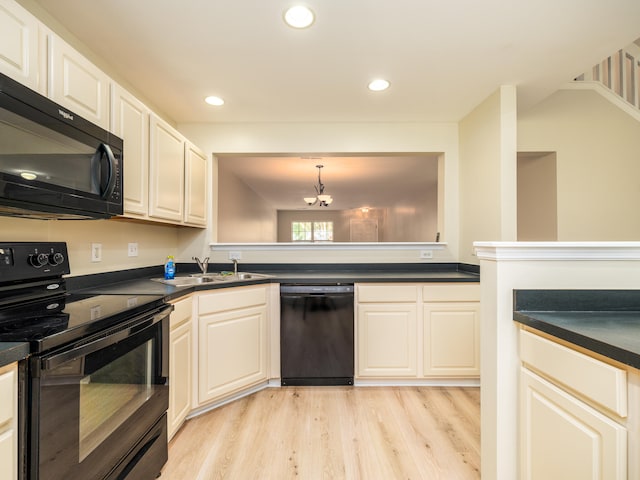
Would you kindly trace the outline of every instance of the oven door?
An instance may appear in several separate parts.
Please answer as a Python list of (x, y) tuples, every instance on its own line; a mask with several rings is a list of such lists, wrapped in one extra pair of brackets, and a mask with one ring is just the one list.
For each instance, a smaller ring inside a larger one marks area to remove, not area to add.
[[(32, 397), (30, 457), (30, 478), (43, 480), (66, 479), (104, 479), (113, 471), (130, 472), (136, 465), (121, 465), (124, 459), (137, 463), (148, 464), (144, 456), (160, 459), (146, 478), (155, 478), (166, 459), (166, 433), (148, 437), (168, 408), (168, 320), (172, 307), (166, 306), (160, 310), (120, 323), (118, 327), (86, 340), (81, 344), (43, 356), (32, 361)], [(123, 479), (126, 472), (116, 476)]]

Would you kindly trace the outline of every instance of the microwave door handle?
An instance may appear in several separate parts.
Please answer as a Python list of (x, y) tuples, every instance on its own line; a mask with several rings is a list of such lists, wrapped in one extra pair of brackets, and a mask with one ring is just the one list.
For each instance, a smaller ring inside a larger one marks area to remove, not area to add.
[[(117, 179), (116, 170), (116, 161), (111, 149), (108, 145), (102, 143), (98, 148), (98, 152), (100, 152), (100, 161), (101, 163), (106, 156), (107, 161), (108, 171), (108, 179), (106, 185), (100, 193), (102, 199), (108, 199), (112, 194), (115, 188)], [(99, 183), (102, 185), (102, 182)]]

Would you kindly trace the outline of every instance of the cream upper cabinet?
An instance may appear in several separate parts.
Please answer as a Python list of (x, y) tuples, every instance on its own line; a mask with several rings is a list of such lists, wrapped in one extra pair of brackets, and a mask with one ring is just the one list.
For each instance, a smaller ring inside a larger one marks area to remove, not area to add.
[(207, 222), (208, 208), (208, 160), (206, 155), (188, 140), (185, 144), (185, 199), (184, 222), (189, 225), (202, 226), (206, 226)]
[(111, 131), (124, 140), (124, 150), (123, 154), (124, 162), (124, 216), (139, 218), (144, 218), (148, 216), (149, 153), (149, 121), (150, 111), (145, 105), (123, 88), (114, 83), (111, 90)]
[(198, 298), (198, 406), (220, 399), (259, 383), (268, 381), (268, 340), (267, 336), (268, 320), (268, 287), (260, 285), (230, 288), (211, 293), (201, 294)]
[[(521, 330), (519, 339), (520, 357), (522, 364), (520, 375), (520, 458), (522, 480), (571, 479), (604, 479), (620, 480), (638, 477), (637, 444), (640, 433), (637, 429), (639, 419), (637, 382), (639, 376), (630, 367), (612, 365), (532, 332)], [(628, 388), (628, 374), (635, 378)]]
[(170, 347), (169, 358), (170, 362), (169, 383), (169, 408), (167, 414), (168, 436), (170, 440), (183, 423), (192, 406), (192, 381), (193, 377), (192, 358), (193, 351), (192, 344), (192, 311), (193, 305), (192, 296), (173, 302), (174, 308), (170, 318)]
[(155, 218), (181, 223), (183, 219), (184, 209), (184, 149), (185, 141), (182, 135), (167, 123), (152, 113), (150, 119), (149, 208), (149, 216)]
[(46, 67), (46, 60), (41, 58), (39, 54), (38, 39), (39, 23), (37, 19), (13, 0), (0, 0), (0, 72), (10, 77), (28, 87), (45, 95), (46, 83), (42, 76)]
[(13, 480), (18, 478), (18, 452), (17, 448), (18, 436), (17, 421), (18, 413), (17, 409), (18, 401), (18, 394), (17, 381), (18, 375), (16, 363), (4, 367), (0, 367), (0, 465), (2, 465), (2, 479)]
[(110, 79), (106, 74), (56, 35), (49, 33), (47, 37), (49, 69), (48, 74), (48, 94), (51, 99), (77, 114), (107, 130), (109, 129), (109, 99)]
[(357, 360), (356, 376), (360, 378), (444, 378), (479, 377), (479, 283), (434, 283), (416, 284), (394, 283), (389, 284), (358, 284), (356, 288), (356, 339)]

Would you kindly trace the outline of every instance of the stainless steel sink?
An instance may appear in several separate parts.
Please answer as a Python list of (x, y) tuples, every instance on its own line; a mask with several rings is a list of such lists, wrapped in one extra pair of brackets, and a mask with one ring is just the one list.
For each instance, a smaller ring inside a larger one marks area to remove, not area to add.
[(177, 286), (190, 286), (202, 284), (225, 282), (228, 283), (252, 280), (271, 278), (270, 275), (245, 272), (239, 272), (236, 274), (224, 275), (220, 273), (202, 274), (193, 274), (189, 276), (185, 276), (175, 277), (174, 279), (154, 278), (150, 280), (168, 285)]
[(211, 283), (216, 282), (214, 278), (202, 276), (198, 277), (193, 277), (190, 276), (186, 277), (175, 277), (174, 279), (154, 278), (150, 280), (169, 285), (176, 286), (189, 286), (207, 283)]
[(215, 281), (232, 282), (236, 281), (251, 280), (264, 279), (273, 277), (271, 275), (254, 273), (248, 272), (239, 272), (236, 274), (224, 274), (218, 273), (204, 274), (194, 274), (193, 276), (196, 278), (211, 278)]

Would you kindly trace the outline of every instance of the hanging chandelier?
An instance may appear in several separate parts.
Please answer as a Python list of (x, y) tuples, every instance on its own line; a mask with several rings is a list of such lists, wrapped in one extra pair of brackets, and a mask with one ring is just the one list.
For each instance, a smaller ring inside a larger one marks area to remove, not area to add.
[(321, 170), (323, 167), (323, 165), (316, 165), (316, 168), (318, 168), (318, 184), (314, 186), (316, 193), (316, 197), (304, 197), (304, 201), (310, 206), (314, 205), (319, 202), (319, 206), (324, 207), (328, 207), (333, 201), (331, 195), (325, 194), (324, 189), (325, 187), (321, 180)]

